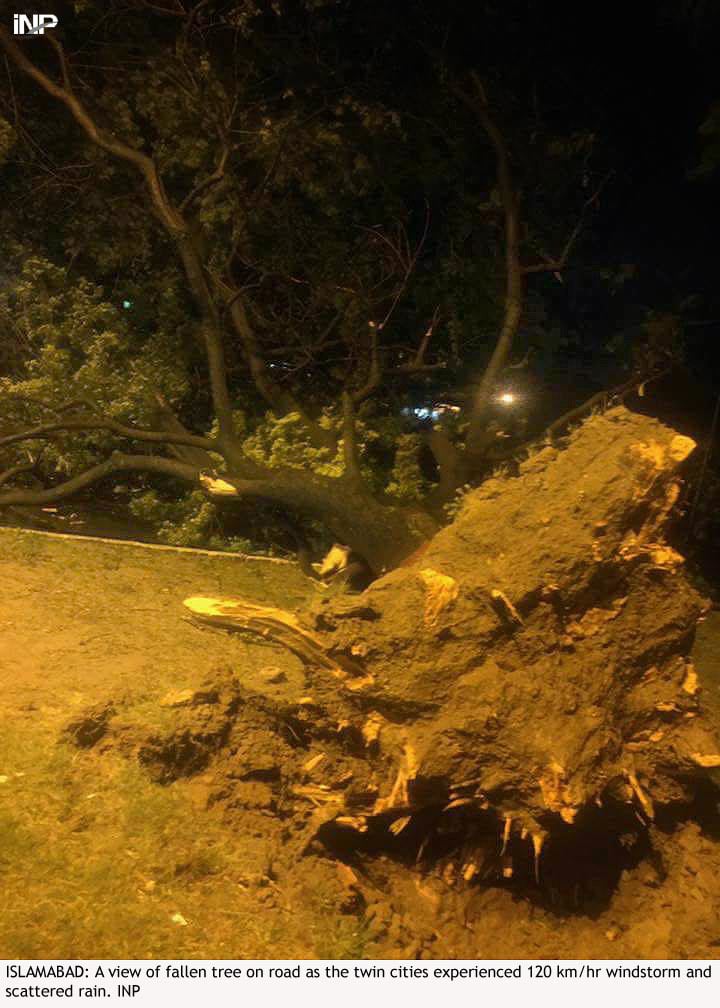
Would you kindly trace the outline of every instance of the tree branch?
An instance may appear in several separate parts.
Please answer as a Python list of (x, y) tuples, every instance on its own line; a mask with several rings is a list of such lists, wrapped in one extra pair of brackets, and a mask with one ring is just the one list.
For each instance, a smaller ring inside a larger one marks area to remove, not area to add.
[(439, 305), (435, 310), (431, 319), (419, 343), (412, 360), (395, 366), (393, 371), (409, 374), (439, 370), (446, 368), (446, 362), (440, 361), (433, 364), (426, 363), (425, 358), (430, 341), (432, 337), (440, 315)]
[(343, 392), (342, 398), (343, 414), (343, 451), (346, 477), (354, 485), (359, 485), (363, 482), (360, 465), (360, 461), (356, 433), (355, 415), (352, 397), (349, 393)]
[[(178, 249), (190, 287), (204, 317), (203, 336), (208, 363), (213, 400), (222, 439), (232, 438), (232, 412), (227, 380), (222, 333), (218, 311), (208, 286), (202, 261), (190, 234), (186, 221), (167, 195), (162, 179), (153, 158), (101, 129), (71, 89), (58, 85), (33, 63), (13, 40), (4, 27), (0, 26), (0, 43), (15, 64), (47, 93), (65, 105), (90, 140), (102, 149), (137, 169), (144, 180), (155, 212)], [(55, 39), (54, 45), (59, 54), (65, 81), (69, 80), (64, 51)]]
[(167, 16), (171, 16), (184, 19), (188, 16), (188, 11), (183, 8), (179, 2), (176, 7), (172, 9), (167, 8), (159, 4), (153, 3), (148, 0), (140, 0), (141, 6), (148, 10)]
[(368, 376), (366, 382), (362, 387), (351, 393), (353, 404), (358, 405), (370, 396), (379, 386), (382, 379), (382, 369), (379, 350), (379, 326), (372, 320), (369, 324), (371, 342), (370, 365)]
[(18, 489), (0, 493), (0, 507), (18, 504), (23, 505), (40, 505), (51, 504), (69, 497), (82, 490), (119, 471), (132, 471), (157, 473), (185, 480), (192, 483), (199, 483), (200, 472), (196, 467), (187, 465), (179, 461), (161, 457), (144, 455), (127, 455), (120, 453), (113, 453), (107, 460), (94, 466), (56, 486), (37, 491)]
[(506, 283), (504, 313), (502, 327), (489, 362), (474, 394), (466, 443), (466, 453), (471, 460), (481, 458), (486, 448), (487, 436), (487, 419), (492, 396), (498, 376), (508, 357), (522, 317), (524, 289), (522, 268), (520, 261), (520, 224), (519, 197), (513, 181), (508, 150), (503, 135), (492, 117), (483, 84), (474, 71), (471, 75), (475, 90), (474, 96), (458, 85), (453, 88), (455, 94), (468, 106), (482, 126), (490, 141), (495, 153), (497, 181), (504, 213), (505, 231), (505, 261)]
[[(164, 432), (168, 432), (174, 435), (192, 436), (179, 419), (165, 398), (161, 393), (155, 392), (155, 400), (158, 408), (153, 418), (153, 423), (161, 428)], [(171, 454), (182, 461), (206, 469), (213, 468), (213, 460), (210, 453), (212, 449), (193, 445), (181, 445), (168, 442)]]
[(288, 390), (282, 388), (272, 377), (254, 331), (248, 319), (241, 291), (232, 291), (226, 283), (216, 280), (226, 299), (226, 309), (229, 313), (235, 330), (240, 340), (245, 360), (256, 388), (275, 413), (281, 416), (291, 412), (298, 413), (307, 429), (314, 445), (318, 447), (334, 447), (336, 442), (333, 434), (320, 426), (308, 415), (294, 395)]
[(645, 377), (635, 377), (622, 384), (611, 389), (602, 389), (577, 406), (568, 411), (547, 427), (545, 431), (545, 437), (551, 440), (564, 428), (583, 417), (594, 407), (599, 404), (611, 401), (628, 393), (634, 388), (640, 390), (641, 396), (643, 387), (649, 383), (656, 381), (670, 373), (673, 368), (666, 368), (661, 371)]
[(88, 416), (90, 417), (69, 417), (57, 422), (41, 425), (0, 438), (0, 448), (27, 440), (44, 439), (53, 434), (65, 431), (80, 431), (107, 430), (129, 439), (150, 443), (183, 445), (208, 450), (218, 450), (217, 443), (211, 438), (173, 431), (155, 431), (123, 424), (110, 418)]
[[(406, 246), (404, 256), (395, 249), (400, 261), (404, 266), (404, 275), (385, 316), (377, 328), (381, 330), (385, 328), (407, 288), (410, 279), (414, 271), (427, 239), (430, 223), (430, 207), (426, 202), (426, 212), (423, 232), (415, 249), (411, 254), (407, 234), (405, 234)], [(392, 243), (383, 234), (379, 235), (393, 248)]]
[(201, 195), (208, 189), (223, 179), (225, 175), (225, 171), (230, 153), (230, 144), (226, 141), (223, 145), (218, 163), (212, 173), (194, 187), (181, 203), (179, 209), (182, 214)]
[(564, 270), (575, 243), (584, 226), (588, 211), (597, 201), (602, 191), (614, 173), (610, 171), (603, 179), (591, 197), (586, 200), (582, 207), (578, 221), (569, 236), (559, 258), (555, 260), (547, 259), (543, 262), (522, 267), (523, 274), (531, 274), (541, 272), (551, 272), (559, 274)]
[(431, 492), (428, 499), (429, 507), (436, 511), (449, 502), (463, 482), (464, 471), (462, 454), (453, 443), (447, 433), (439, 428), (435, 428), (429, 433), (428, 444), (438, 468), (438, 481), (436, 486)]
[(11, 481), (15, 476), (21, 473), (33, 470), (35, 467), (35, 462), (31, 462), (14, 465), (3, 471), (0, 471), (0, 487)]
[[(57, 84), (33, 63), (13, 40), (4, 27), (0, 25), (0, 44), (17, 66), (37, 83), (50, 95), (64, 104), (86, 134), (96, 145), (116, 157), (135, 166), (144, 177), (156, 211), (165, 225), (171, 233), (182, 233), (186, 230), (185, 223), (168, 198), (155, 163), (151, 157), (115, 137), (98, 126), (74, 92)], [(61, 57), (64, 75), (68, 75), (63, 52), (59, 43), (54, 44)]]

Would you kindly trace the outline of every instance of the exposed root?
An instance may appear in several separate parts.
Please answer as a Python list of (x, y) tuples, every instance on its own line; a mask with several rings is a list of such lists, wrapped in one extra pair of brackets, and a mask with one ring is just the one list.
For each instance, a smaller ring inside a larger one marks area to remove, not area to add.
[(299, 619), (292, 613), (276, 608), (259, 605), (235, 598), (217, 598), (197, 596), (185, 599), (183, 603), (197, 622), (236, 631), (247, 631), (278, 642), (289, 649), (309, 665), (325, 669), (342, 681), (351, 689), (361, 689), (373, 682), (371, 677), (365, 675), (359, 666), (344, 656), (330, 656), (322, 639), (300, 623)]
[(625, 771), (632, 792), (637, 799), (644, 813), (650, 821), (654, 820), (655, 814), (653, 803), (650, 797), (644, 792), (639, 783), (635, 774), (630, 771)]
[(426, 599), (423, 619), (426, 627), (432, 627), (437, 623), (439, 615), (458, 597), (459, 586), (456, 580), (435, 570), (427, 568), (418, 572), (426, 587)]
[(540, 881), (540, 859), (545, 839), (545, 834), (541, 833), (535, 833), (532, 835), (532, 839), (534, 862), (534, 875), (536, 883), (539, 885)]
[(512, 818), (508, 816), (504, 821), (503, 839), (502, 844), (501, 853), (503, 856), (506, 852), (509, 840), (510, 840), (512, 824)]

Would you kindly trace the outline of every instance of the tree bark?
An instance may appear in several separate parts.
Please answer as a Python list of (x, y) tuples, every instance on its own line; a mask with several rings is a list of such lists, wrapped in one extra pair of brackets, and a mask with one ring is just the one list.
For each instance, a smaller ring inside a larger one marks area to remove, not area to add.
[(206, 481), (206, 489), (212, 494), (261, 498), (285, 505), (323, 523), (338, 541), (361, 555), (376, 574), (380, 574), (400, 564), (426, 543), (437, 530), (435, 521), (423, 511), (381, 503), (353, 479), (324, 477), (302, 470), (268, 468), (255, 478), (243, 479), (230, 473), (218, 482)]

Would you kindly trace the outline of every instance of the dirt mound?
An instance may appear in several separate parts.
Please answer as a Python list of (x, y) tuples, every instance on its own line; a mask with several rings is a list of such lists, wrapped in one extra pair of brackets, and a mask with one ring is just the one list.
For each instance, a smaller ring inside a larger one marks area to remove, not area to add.
[[(683, 558), (664, 541), (665, 530), (679, 493), (678, 470), (694, 443), (653, 420), (618, 408), (585, 422), (562, 449), (546, 447), (521, 464), (519, 476), (497, 478), (470, 494), (458, 519), (436, 536), (420, 559), (381, 578), (359, 597), (323, 601), (304, 617), (231, 599), (191, 598), (185, 603), (201, 621), (273, 637), (304, 660), (308, 670), (308, 707), (316, 724), (314, 737), (330, 750), (344, 747), (355, 780), (363, 762), (370, 768), (370, 786), (325, 784), (325, 796), (314, 796), (336, 826), (364, 833), (379, 826), (395, 835), (436, 812), (481, 819), (488, 810), (503, 822), (503, 850), (518, 833), (537, 861), (546, 839), (591, 818), (593, 808), (608, 805), (610, 819), (617, 818), (616, 806), (651, 823), (657, 806), (691, 801), (698, 785), (720, 769), (720, 741), (703, 705), (697, 673), (688, 656), (697, 622), (708, 607), (683, 572)], [(339, 755), (321, 754), (328, 772)]]
[[(715, 923), (720, 907), (720, 818), (717, 793), (711, 786), (691, 805), (667, 806), (653, 823), (639, 817), (631, 802), (616, 801), (588, 809), (574, 824), (561, 826), (548, 845), (539, 875), (532, 852), (517, 833), (503, 838), (503, 824), (495, 811), (459, 802), (453, 809), (429, 808), (399, 824), (392, 811), (361, 822), (347, 813), (355, 800), (360, 811), (378, 796), (378, 782), (368, 770), (367, 747), (377, 744), (333, 723), (330, 713), (310, 697), (291, 702), (248, 691), (227, 669), (220, 679), (158, 699), (171, 707), (172, 723), (165, 735), (113, 716), (95, 748), (104, 759), (115, 749), (138, 760), (157, 786), (185, 783), (195, 807), (220, 814), (225, 827), (254, 842), (253, 855), (248, 854), (244, 883), (265, 912), (282, 905), (298, 909), (309, 890), (325, 893), (337, 913), (353, 918), (373, 955), (426, 958), (540, 956), (639, 957), (714, 956), (719, 943)], [(190, 880), (198, 869), (193, 860), (175, 871)]]

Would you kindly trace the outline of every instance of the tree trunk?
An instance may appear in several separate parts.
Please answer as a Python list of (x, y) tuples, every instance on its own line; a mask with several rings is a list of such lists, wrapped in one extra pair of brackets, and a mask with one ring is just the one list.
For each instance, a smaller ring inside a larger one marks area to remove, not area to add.
[(255, 497), (276, 502), (319, 521), (342, 543), (361, 555), (377, 575), (396, 566), (426, 544), (438, 528), (434, 521), (426, 512), (384, 504), (350, 479), (319, 476), (307, 471), (287, 469), (280, 470), (266, 469), (260, 478), (245, 479), (229, 474), (220, 481), (204, 480), (206, 489), (220, 494)]
[(345, 772), (312, 793), (335, 827), (363, 832), (376, 829), (398, 833), (429, 810), (440, 816), (494, 812), (504, 824), (505, 846), (515, 833), (528, 838), (537, 859), (545, 838), (567, 829), (599, 806), (634, 810), (647, 825), (659, 805), (690, 798), (698, 780), (720, 766), (720, 743), (704, 711), (697, 676), (687, 656), (704, 603), (683, 572), (682, 557), (664, 541), (663, 532), (678, 495), (677, 469), (695, 445), (656, 421), (619, 408), (587, 421), (561, 450), (547, 446), (522, 464), (520, 476), (493, 479), (469, 495), (457, 521), (437, 534), (419, 560), (379, 578), (364, 594), (322, 601), (300, 621), (280, 613), (281, 634), (272, 631), (277, 612), (254, 613), (232, 600), (193, 599), (186, 603), (198, 619), (274, 635), (306, 660), (312, 716), (306, 715), (308, 737), (320, 739), (327, 767), (341, 761)]

